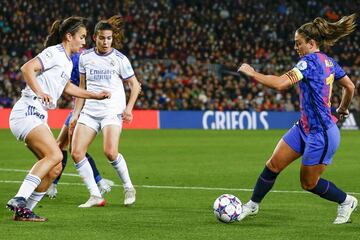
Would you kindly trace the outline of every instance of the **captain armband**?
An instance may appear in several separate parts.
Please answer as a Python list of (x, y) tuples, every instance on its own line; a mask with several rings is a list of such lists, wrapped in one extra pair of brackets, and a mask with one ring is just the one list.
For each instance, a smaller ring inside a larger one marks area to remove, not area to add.
[(286, 73), (285, 74), (289, 80), (291, 84), (292, 85), (293, 85), (300, 81), (303, 77), (302, 73), (301, 72), (298, 68), (295, 67)]

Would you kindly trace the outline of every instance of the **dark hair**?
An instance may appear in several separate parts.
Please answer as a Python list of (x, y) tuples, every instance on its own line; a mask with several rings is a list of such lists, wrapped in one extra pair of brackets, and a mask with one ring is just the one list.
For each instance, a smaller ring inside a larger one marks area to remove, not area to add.
[(94, 30), (94, 34), (97, 35), (98, 31), (105, 30), (109, 30), (113, 31), (113, 38), (112, 47), (116, 49), (121, 49), (123, 45), (122, 42), (124, 38), (124, 20), (121, 16), (117, 15), (115, 15), (110, 18), (106, 20), (99, 21), (96, 25)]
[(322, 46), (332, 46), (341, 38), (348, 35), (354, 31), (356, 26), (355, 22), (356, 14), (351, 15), (342, 17), (339, 21), (331, 23), (325, 20), (324, 18), (318, 17), (314, 20), (301, 26), (297, 31), (300, 34), (304, 37), (307, 42), (311, 39), (316, 41), (319, 47)]
[(85, 18), (72, 16), (62, 21), (63, 20), (57, 20), (53, 23), (49, 34), (46, 38), (45, 43), (44, 41), (44, 46), (47, 47), (61, 43), (65, 37), (66, 34), (69, 33), (74, 36), (76, 32), (82, 27), (86, 28), (85, 24), (86, 20), (84, 19)]

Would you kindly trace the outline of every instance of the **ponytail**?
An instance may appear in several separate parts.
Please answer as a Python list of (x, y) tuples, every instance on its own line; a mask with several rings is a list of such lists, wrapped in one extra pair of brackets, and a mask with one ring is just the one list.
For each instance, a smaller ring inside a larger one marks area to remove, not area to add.
[(341, 38), (348, 35), (354, 31), (356, 26), (355, 20), (356, 14), (351, 15), (342, 17), (339, 21), (331, 23), (325, 20), (324, 18), (318, 17), (314, 20), (301, 26), (297, 31), (307, 40), (312, 39), (316, 41), (319, 46), (332, 46)]
[(62, 22), (61, 20), (58, 20), (54, 21), (51, 27), (49, 35), (47, 36), (45, 41), (44, 44), (45, 48), (49, 47), (50, 46), (55, 45), (61, 42), (60, 34), (59, 29)]
[(115, 15), (113, 16), (106, 21), (110, 24), (111, 24), (113, 31), (113, 42), (112, 44), (114, 49), (120, 49), (123, 47), (124, 31), (124, 20), (121, 16), (117, 15)]
[(66, 34), (70, 33), (73, 37), (77, 31), (82, 27), (86, 28), (85, 23), (86, 25), (86, 21), (85, 19), (81, 17), (77, 17), (73, 16), (68, 18), (63, 21), (61, 20), (57, 20), (52, 24), (49, 35), (47, 36), (45, 41), (44, 44), (45, 48), (54, 45), (61, 43), (64, 39)]

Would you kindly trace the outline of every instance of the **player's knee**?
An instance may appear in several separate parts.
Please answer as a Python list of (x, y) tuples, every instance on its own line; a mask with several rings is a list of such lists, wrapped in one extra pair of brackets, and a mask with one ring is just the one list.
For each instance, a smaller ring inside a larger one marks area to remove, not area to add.
[(317, 184), (317, 181), (313, 181), (308, 179), (301, 179), (301, 185), (302, 189), (306, 190), (307, 191), (311, 190), (315, 188)]
[(77, 162), (81, 161), (85, 156), (85, 152), (84, 154), (83, 152), (76, 149), (71, 149), (71, 155), (74, 161)]
[(116, 159), (118, 155), (118, 151), (115, 149), (108, 148), (110, 149), (106, 149), (105, 148), (104, 153), (108, 160), (112, 161)]
[(282, 169), (279, 169), (281, 168), (277, 165), (275, 160), (271, 158), (266, 162), (266, 165), (271, 171), (275, 173), (279, 173)]
[(55, 167), (57, 165), (60, 163), (61, 163), (62, 159), (63, 159), (63, 155), (60, 149), (58, 149), (54, 150), (48, 157), (50, 162), (51, 161)]

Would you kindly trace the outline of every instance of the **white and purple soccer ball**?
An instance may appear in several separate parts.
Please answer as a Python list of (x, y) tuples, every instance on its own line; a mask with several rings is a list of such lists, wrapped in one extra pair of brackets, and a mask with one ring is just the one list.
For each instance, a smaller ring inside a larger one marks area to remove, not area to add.
[(226, 223), (230, 223), (236, 221), (242, 210), (242, 204), (240, 200), (235, 196), (230, 194), (223, 194), (215, 200), (213, 207), (214, 214), (217, 219), (222, 222)]

